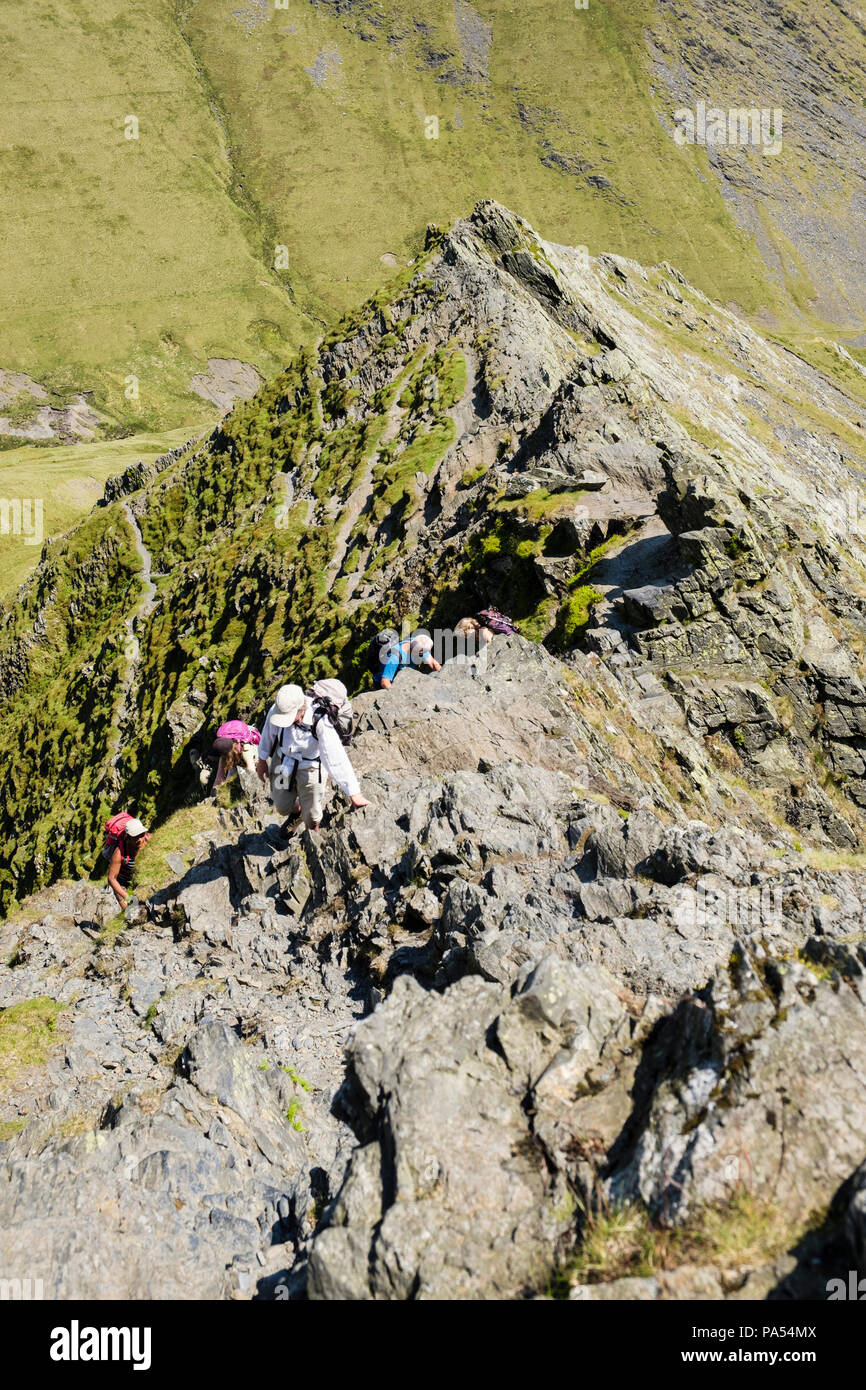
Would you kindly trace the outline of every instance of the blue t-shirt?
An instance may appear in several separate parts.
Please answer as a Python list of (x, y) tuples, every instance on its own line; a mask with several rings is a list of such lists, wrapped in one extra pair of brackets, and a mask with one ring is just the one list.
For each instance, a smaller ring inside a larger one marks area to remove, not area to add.
[(393, 680), (400, 669), (429, 662), (430, 656), (429, 652), (422, 655), (416, 664), (411, 657), (410, 643), (408, 640), (402, 643), (393, 645), (387, 649), (386, 657), (379, 673), (373, 677), (374, 688), (380, 689), (383, 679)]

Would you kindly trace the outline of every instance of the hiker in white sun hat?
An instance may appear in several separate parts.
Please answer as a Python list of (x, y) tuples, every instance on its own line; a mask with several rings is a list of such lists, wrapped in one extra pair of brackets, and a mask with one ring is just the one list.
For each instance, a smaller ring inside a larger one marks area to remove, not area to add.
[(265, 721), (256, 769), (262, 783), (269, 773), (271, 796), (277, 813), (286, 817), (280, 832), (285, 836), (292, 821), (300, 814), (309, 830), (319, 830), (329, 776), (350, 801), (355, 810), (371, 804), (360, 792), (360, 785), (344, 746), (351, 740), (352, 716), (345, 686), (335, 679), (317, 682), (306, 694), (299, 685), (289, 684), (279, 688)]

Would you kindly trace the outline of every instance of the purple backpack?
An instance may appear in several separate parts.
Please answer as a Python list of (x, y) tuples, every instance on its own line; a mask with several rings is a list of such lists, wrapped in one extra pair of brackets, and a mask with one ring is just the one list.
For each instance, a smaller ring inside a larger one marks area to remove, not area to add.
[(495, 634), (513, 635), (519, 633), (519, 627), (513, 620), (492, 607), (479, 612), (476, 616), (478, 621), (485, 627)]

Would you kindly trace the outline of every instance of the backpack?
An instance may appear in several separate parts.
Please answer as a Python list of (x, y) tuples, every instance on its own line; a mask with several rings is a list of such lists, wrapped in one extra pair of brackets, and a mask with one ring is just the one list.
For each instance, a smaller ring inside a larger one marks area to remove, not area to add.
[(392, 630), (384, 630), (372, 638), (368, 646), (367, 664), (370, 674), (375, 677), (380, 674), (386, 664), (390, 651), (398, 644), (398, 635)]
[(124, 812), (115, 815), (107, 821), (104, 828), (106, 839), (101, 853), (103, 858), (110, 861), (113, 855), (115, 848), (120, 847), (123, 855), (124, 851), (125, 828), (128, 823), (134, 819), (130, 813)]
[(345, 686), (339, 681), (330, 679), (316, 682), (306, 694), (313, 700), (313, 721), (309, 731), (317, 738), (317, 728), (322, 718), (328, 718), (345, 748), (351, 745), (354, 729), (354, 717), (351, 703), (348, 698)]
[(519, 626), (509, 617), (501, 613), (495, 608), (491, 607), (480, 612), (476, 615), (479, 622), (495, 634), (511, 635), (519, 633)]

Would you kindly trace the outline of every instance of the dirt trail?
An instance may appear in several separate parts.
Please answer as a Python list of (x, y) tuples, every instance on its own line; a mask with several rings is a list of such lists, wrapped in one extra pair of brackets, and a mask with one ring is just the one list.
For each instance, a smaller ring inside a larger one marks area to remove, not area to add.
[(112, 746), (108, 759), (109, 774), (116, 782), (124, 737), (123, 732), (132, 715), (132, 699), (140, 664), (140, 644), (136, 631), (139, 622), (147, 619), (154, 609), (157, 590), (152, 578), (152, 557), (144, 543), (138, 523), (128, 502), (124, 500), (121, 507), (133, 533), (135, 548), (142, 561), (140, 576), (143, 588), (143, 596), (138, 606), (125, 621), (126, 639), (125, 649), (126, 671), (117, 701), (113, 730)]
[(135, 547), (142, 561), (142, 569), (141, 576), (144, 587), (145, 593), (137, 613), (128, 622), (133, 622), (136, 616), (145, 617), (149, 615), (153, 608), (156, 595), (156, 588), (152, 580), (152, 556), (144, 544), (138, 523), (127, 500), (122, 505), (127, 520), (133, 532)]

